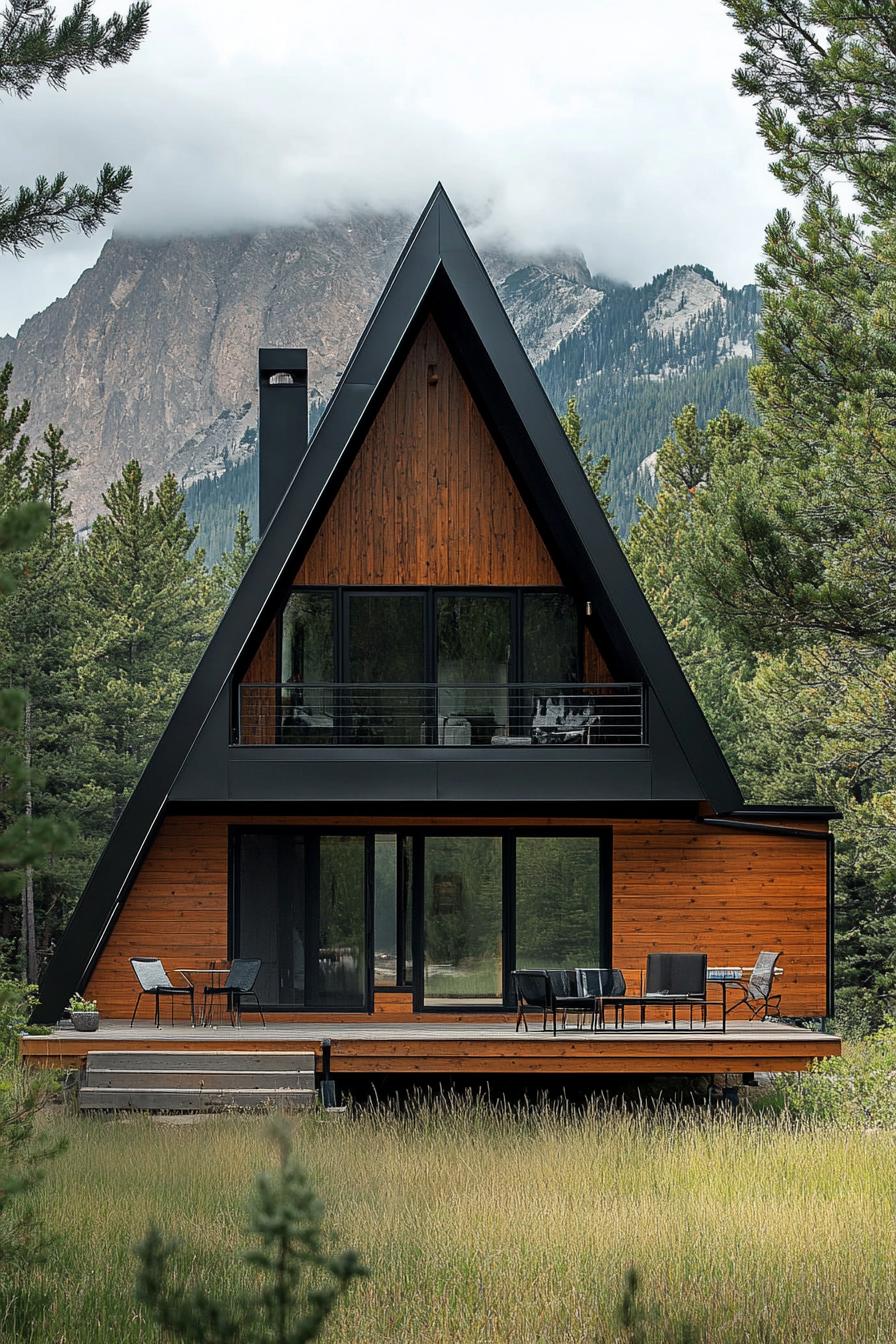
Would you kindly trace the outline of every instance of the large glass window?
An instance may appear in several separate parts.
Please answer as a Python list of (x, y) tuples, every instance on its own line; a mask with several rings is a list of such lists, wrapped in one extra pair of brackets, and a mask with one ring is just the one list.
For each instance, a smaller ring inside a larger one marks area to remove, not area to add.
[(235, 943), (239, 957), (261, 959), (262, 964), (256, 987), (261, 1003), (301, 1006), (305, 1001), (305, 947), (306, 885), (305, 846), (303, 833), (284, 826), (274, 831), (246, 831), (239, 834), (236, 861), (236, 876), (238, 901)]
[(524, 682), (553, 684), (579, 681), (579, 651), (578, 618), (574, 599), (571, 594), (563, 592), (523, 592), (523, 637), (522, 678)]
[(348, 678), (353, 687), (347, 709), (346, 740), (359, 744), (380, 743), (419, 745), (425, 739), (426, 724), (424, 696), (421, 685), (426, 680), (424, 635), (425, 611), (423, 594), (352, 594), (348, 596), (347, 628)]
[(288, 1006), (362, 1007), (366, 999), (365, 844), (364, 835), (322, 835), (285, 826), (267, 830), (240, 830), (236, 837), (235, 870), (236, 921), (233, 936), (235, 956), (261, 959), (262, 965), (256, 988), (262, 1004)]
[(424, 840), (423, 896), (424, 946), (423, 985), (426, 1006), (445, 1004), (496, 1005), (503, 1000), (502, 867), (502, 842), (499, 836), (443, 836), (428, 834)]
[(399, 982), (398, 880), (398, 838), (392, 834), (376, 834), (375, 839), (374, 882), (374, 987), (396, 987)]
[(365, 902), (366, 840), (363, 835), (321, 835), (319, 841), (319, 855), (316, 908), (317, 932), (314, 955), (309, 966), (311, 980), (309, 1002), (322, 1005), (363, 1006), (365, 999)]
[(516, 965), (520, 968), (557, 969), (601, 965), (600, 890), (601, 855), (599, 837), (570, 835), (538, 836), (518, 835), (516, 840)]
[[(555, 740), (557, 727), (576, 728), (589, 708), (575, 686), (581, 675), (579, 616), (573, 596), (563, 590), (471, 589), (295, 589), (283, 612), (281, 639), (281, 740), (288, 742), (334, 742), (356, 744), (473, 746), (532, 740), (536, 727), (543, 729), (538, 740)], [(271, 718), (274, 691), (255, 687), (241, 701), (247, 740), (266, 740), (261, 726), (257, 731), (249, 724), (250, 701)]]
[(438, 594), (436, 602), (436, 677), (439, 685), (437, 739), (440, 745), (470, 745), (489, 744), (496, 735), (506, 735), (509, 731), (508, 683), (511, 679), (512, 609), (510, 594)]
[(375, 987), (386, 988), (406, 987), (411, 984), (412, 954), (412, 940), (413, 842), (410, 836), (384, 833), (374, 836), (374, 940), (373, 959)]
[[(282, 827), (236, 829), (234, 851), (235, 925), (231, 931), (235, 955), (260, 958), (262, 965), (257, 987), (263, 1005), (360, 1009), (368, 1003), (368, 958), (372, 958), (374, 988), (415, 987), (427, 1008), (501, 1007), (509, 968), (568, 968), (602, 964), (607, 951), (601, 911), (602, 839), (596, 834), (454, 834), (431, 832), (339, 833)], [(415, 964), (412, 931), (416, 918), (423, 918), (418, 932), (422, 961)]]
[(335, 593), (327, 590), (294, 590), (283, 612), (281, 646), (281, 737), (284, 742), (322, 741), (332, 743), (334, 730), (334, 703), (332, 687), (335, 678)]

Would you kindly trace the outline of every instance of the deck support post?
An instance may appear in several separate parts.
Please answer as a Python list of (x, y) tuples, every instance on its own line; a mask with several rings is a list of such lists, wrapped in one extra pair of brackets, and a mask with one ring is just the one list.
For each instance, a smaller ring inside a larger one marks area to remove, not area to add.
[(331, 1076), (331, 1041), (328, 1037), (321, 1041), (321, 1063), (322, 1073), (320, 1087), (320, 1097), (322, 1105), (326, 1109), (336, 1108), (337, 1103), (335, 1082)]

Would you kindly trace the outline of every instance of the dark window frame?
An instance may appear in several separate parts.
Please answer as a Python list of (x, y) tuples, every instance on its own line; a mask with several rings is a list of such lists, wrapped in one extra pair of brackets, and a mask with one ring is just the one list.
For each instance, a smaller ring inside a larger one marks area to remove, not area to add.
[[(262, 1003), (264, 1013), (296, 1013), (317, 1012), (370, 1014), (373, 1008), (373, 941), (369, 934), (373, 919), (373, 829), (351, 823), (343, 827), (294, 825), (287, 823), (275, 825), (261, 823), (232, 825), (228, 826), (228, 890), (227, 949), (228, 961), (241, 955), (239, 944), (240, 896), (239, 885), (239, 845), (242, 834), (281, 834), (285, 831), (300, 831), (304, 836), (304, 852), (306, 907), (304, 914), (304, 979), (306, 1000), (303, 1004)], [(316, 936), (320, 926), (319, 885), (319, 843), (320, 837), (328, 835), (362, 837), (365, 843), (364, 908), (364, 992), (362, 1005), (336, 1005), (311, 1002), (307, 999), (309, 986), (316, 982), (313, 968), (312, 946), (317, 946)], [(311, 892), (317, 892), (318, 909), (311, 909)]]
[[(394, 989), (381, 989), (380, 993), (413, 992), (413, 1012), (427, 1014), (451, 1012), (486, 1016), (509, 1011), (513, 1006), (512, 974), (516, 953), (516, 836), (557, 839), (564, 836), (593, 837), (600, 841), (598, 908), (600, 965), (612, 965), (613, 933), (613, 825), (576, 825), (548, 828), (541, 826), (455, 826), (366, 824), (350, 821), (344, 826), (237, 824), (228, 826), (228, 915), (227, 948), (229, 960), (240, 954), (237, 937), (239, 926), (238, 837), (245, 832), (281, 833), (285, 830), (300, 830), (305, 836), (306, 884), (308, 879), (309, 850), (308, 836), (337, 835), (361, 835), (365, 837), (365, 1005), (341, 1007), (315, 1004), (262, 1004), (265, 1013), (332, 1013), (373, 1014), (374, 997), (374, 837), (378, 834), (396, 834), (399, 851), (399, 875), (403, 839), (410, 841), (412, 874), (410, 901), (412, 967), (403, 966), (404, 976)], [(423, 988), (424, 931), (423, 927), (425, 838), (429, 835), (500, 836), (502, 840), (502, 968), (503, 1000), (490, 1005), (425, 1006)], [(311, 944), (306, 936), (306, 988)], [(399, 944), (399, 971), (401, 971), (405, 943)], [(306, 914), (306, 935), (310, 923)]]
[(328, 592), (334, 594), (334, 638), (333, 663), (338, 683), (348, 683), (350, 626), (348, 612), (349, 598), (356, 595), (371, 596), (417, 595), (422, 597), (424, 608), (423, 632), (425, 682), (433, 684), (437, 681), (437, 628), (436, 603), (441, 596), (510, 596), (511, 682), (521, 683), (525, 656), (524, 643), (524, 598), (531, 594), (562, 594), (570, 597), (574, 606), (576, 620), (577, 682), (582, 682), (584, 669), (585, 619), (576, 595), (563, 585), (353, 585), (293, 584), (277, 616), (276, 663), (278, 684), (282, 680), (283, 657), (283, 616), (286, 604), (294, 592)]

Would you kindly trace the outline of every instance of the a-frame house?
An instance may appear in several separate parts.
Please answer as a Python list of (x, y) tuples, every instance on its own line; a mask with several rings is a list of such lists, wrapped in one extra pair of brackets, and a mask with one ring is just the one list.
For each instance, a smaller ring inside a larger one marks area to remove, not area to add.
[(260, 545), (99, 862), (41, 984), (42, 1017), (54, 1022), (76, 988), (97, 999), (104, 1018), (128, 1019), (137, 989), (129, 958), (158, 955), (171, 971), (241, 956), (262, 958), (258, 989), (267, 1016), (276, 1020), (497, 1020), (512, 1008), (514, 967), (616, 966), (635, 984), (650, 951), (706, 951), (712, 964), (751, 966), (760, 950), (780, 951), (782, 1010), (789, 1016), (825, 1017), (831, 1010), (831, 814), (816, 809), (748, 808), (467, 235), (441, 186), (422, 213), (312, 439), (307, 441), (307, 364), (304, 350), (267, 350), (260, 353)]

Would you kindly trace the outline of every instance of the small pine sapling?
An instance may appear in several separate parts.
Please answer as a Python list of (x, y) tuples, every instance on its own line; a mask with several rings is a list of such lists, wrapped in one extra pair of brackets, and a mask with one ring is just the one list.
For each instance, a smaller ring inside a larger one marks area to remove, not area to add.
[(259, 1285), (256, 1293), (229, 1294), (226, 1305), (201, 1286), (183, 1287), (170, 1282), (168, 1262), (173, 1248), (154, 1227), (137, 1249), (139, 1264), (136, 1293), (139, 1300), (147, 1305), (165, 1337), (191, 1344), (303, 1344), (318, 1338), (331, 1312), (354, 1279), (367, 1273), (352, 1250), (330, 1256), (324, 1249), (322, 1229), (323, 1208), (292, 1151), (288, 1129), (282, 1122), (274, 1130), (281, 1157), (277, 1171), (259, 1174), (250, 1206), (250, 1229), (259, 1243), (243, 1253), (243, 1260), (258, 1271)]

